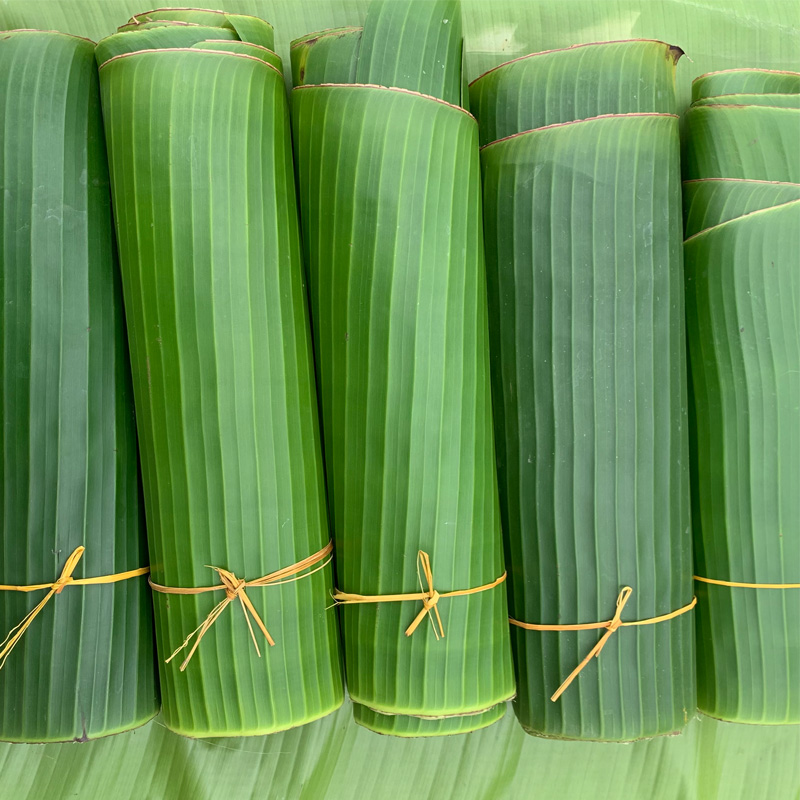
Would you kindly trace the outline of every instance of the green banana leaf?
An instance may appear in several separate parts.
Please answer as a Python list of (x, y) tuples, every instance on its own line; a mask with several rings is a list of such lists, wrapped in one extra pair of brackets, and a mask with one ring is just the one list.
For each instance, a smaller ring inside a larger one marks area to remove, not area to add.
[[(171, 587), (219, 586), (219, 576), (206, 565), (220, 567), (250, 581), (296, 563), (321, 550), (329, 540), (306, 296), (303, 284), (287, 104), (280, 72), (260, 59), (213, 50), (179, 48), (124, 54), (101, 65), (100, 79), (130, 344), (153, 581)], [(328, 714), (342, 703), (343, 692), (335, 612), (328, 610), (333, 571), (330, 564), (293, 582), (245, 590), (276, 643), (271, 647), (237, 602), (219, 616), (188, 663), (164, 662), (211, 612), (222, 593), (183, 595), (153, 593), (165, 723), (173, 730), (193, 736), (250, 735), (289, 728)]]
[(695, 107), (703, 105), (731, 105), (740, 106), (744, 105), (773, 106), (791, 108), (800, 108), (800, 94), (730, 94), (700, 98), (692, 103)]
[(753, 106), (717, 106), (692, 106), (684, 117), (684, 142), (683, 167), (685, 179), (733, 178), (800, 183), (800, 109)]
[[(370, 85), (302, 86), (292, 92), (293, 129), (321, 400), (328, 483), (336, 545), (338, 589), (360, 595), (406, 594), (435, 588), (440, 594), (492, 584), (504, 573), (493, 453), (477, 134), (474, 118), (442, 97), (461, 97), (458, 6), (448, 0), (431, 4), (375, 4), (369, 12), (361, 39), (356, 76)], [(475, 730), (499, 719), (514, 692), (504, 584), (469, 596), (441, 598), (434, 612), (411, 634), (405, 631), (420, 610), (421, 601), (345, 604), (341, 608), (348, 691), (355, 704), (355, 720), (377, 731), (403, 736), (432, 736)], [(430, 555), (433, 585), (420, 575), (418, 550)], [(419, 93), (415, 87), (437, 92), (437, 98)], [(401, 44), (390, 55), (389, 41)]]
[(794, 72), (747, 68), (742, 68), (715, 72), (703, 75), (694, 80), (692, 86), (692, 101), (724, 95), (747, 93), (760, 94), (789, 93), (800, 94), (800, 73)]
[[(719, 580), (766, 584), (800, 583), (800, 412), (800, 343), (798, 339), (800, 224), (800, 199), (724, 221), (689, 238), (685, 244), (688, 336), (693, 398), (691, 421), (696, 567), (698, 575)], [(698, 699), (701, 710), (718, 718), (751, 723), (800, 723), (800, 588), (782, 590), (727, 587), (698, 582)]]
[(683, 186), (685, 238), (688, 238), (703, 230), (756, 211), (800, 199), (800, 184), (720, 178), (686, 181)]
[[(54, 582), (76, 547), (86, 548), (72, 576), (77, 579), (121, 573), (148, 566), (137, 469), (136, 443), (120, 284), (117, 271), (99, 93), (92, 42), (60, 34), (28, 31), (0, 34), (0, 255), (2, 422), (0, 584), (25, 585)], [(158, 713), (151, 607), (146, 575), (106, 585), (68, 586), (50, 598), (14, 648), (0, 659), (0, 739), (10, 741), (84, 740), (131, 729)], [(27, 593), (0, 590), (0, 630), (4, 638), (47, 594), (46, 589)]]
[(471, 106), (480, 124), (481, 145), (521, 132), (550, 125), (609, 114), (644, 112), (677, 113), (675, 90), (675, 67), (682, 54), (680, 49), (659, 41), (627, 41), (594, 43), (566, 49), (532, 54), (494, 68), (473, 82), (470, 87)]
[[(628, 114), (555, 125), (500, 140), (483, 148), (484, 216), (489, 293), (493, 391), (503, 525), (506, 536), (510, 615), (518, 621), (540, 624), (591, 623), (612, 619), (616, 597), (624, 585), (634, 589), (621, 619), (644, 620), (679, 610), (692, 600), (684, 342), (680, 248), (681, 230), (677, 116), (660, 114)], [(692, 614), (684, 614), (670, 621), (619, 630), (555, 703), (549, 699), (597, 641), (601, 632), (537, 631), (511, 626), (518, 682), (517, 715), (526, 731), (556, 737), (623, 741), (673, 732), (683, 727), (695, 709)]]
[(310, 34), (293, 41), (290, 48), (293, 86), (347, 83), (355, 83), (362, 32), (362, 28), (346, 27)]

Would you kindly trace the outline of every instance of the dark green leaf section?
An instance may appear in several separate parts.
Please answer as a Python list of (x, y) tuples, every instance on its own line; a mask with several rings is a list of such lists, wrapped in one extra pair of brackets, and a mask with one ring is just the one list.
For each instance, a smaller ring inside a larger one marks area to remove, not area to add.
[(683, 166), (686, 179), (722, 177), (800, 183), (800, 109), (760, 107), (700, 106), (690, 108), (685, 117), (684, 133), (686, 145), (684, 151)]
[[(365, 87), (308, 87), (293, 91), (293, 126), (323, 421), (328, 484), (337, 552), (337, 579), (340, 590), (364, 594), (408, 593), (421, 589), (415, 559), (420, 548), (430, 553), (435, 587), (440, 592), (479, 586), (494, 581), (503, 571), (492, 428), (476, 122), (462, 110), (408, 91)], [(448, 716), (488, 710), (514, 693), (504, 585), (489, 591), (438, 601), (446, 636), (437, 640), (427, 619), (409, 638), (403, 633), (420, 609), (420, 602), (343, 605), (341, 611), (349, 691), (355, 702), (375, 711), (407, 715)], [(417, 729), (417, 735), (437, 733), (437, 725), (397, 720), (393, 733)], [(459, 730), (472, 727), (464, 716)]]
[[(692, 597), (683, 297), (678, 119), (665, 115), (623, 115), (560, 125), (502, 140), (483, 149), (484, 213), (492, 354), (492, 378), (502, 521), (506, 536), (510, 615), (517, 620), (542, 624), (587, 623), (611, 619), (619, 589), (628, 584), (633, 590), (622, 620), (646, 619), (682, 608)], [(511, 626), (518, 685), (516, 713), (525, 730), (546, 736), (616, 741), (637, 739), (680, 730), (695, 710), (693, 627), (691, 612), (663, 623), (619, 630), (555, 704), (548, 698), (599, 639), (599, 632), (536, 632)]]
[[(114, 249), (106, 157), (92, 42), (55, 33), (13, 32), (0, 36), (0, 256), (2, 420), (0, 584), (20, 585), (54, 582), (72, 551), (82, 544), (87, 549), (74, 574), (76, 578), (107, 575), (145, 567), (148, 563), (138, 481), (135, 433), (121, 294)], [(63, 588), (34, 620), (0, 671), (0, 740), (49, 741), (95, 738), (141, 725), (158, 711), (150, 594), (145, 576), (107, 585)], [(3, 637), (46, 595), (44, 591), (28, 593), (1, 591), (0, 596), (0, 633)]]
[(470, 732), (482, 729), (498, 721), (505, 714), (506, 703), (502, 702), (482, 713), (431, 719), (402, 715), (382, 714), (358, 703), (353, 704), (353, 716), (356, 723), (379, 733), (408, 738), (417, 737), (436, 737)]
[(765, 94), (800, 93), (800, 73), (762, 69), (750, 69), (744, 68), (709, 73), (695, 79), (692, 84), (692, 100), (696, 101), (705, 98), (731, 94)]
[(481, 145), (513, 134), (549, 125), (607, 114), (641, 112), (677, 113), (675, 90), (675, 66), (683, 51), (662, 42), (649, 40), (629, 40), (580, 45), (565, 49), (531, 54), (499, 66), (473, 81), (470, 87), (471, 108), (479, 120)]
[[(800, 270), (800, 200), (731, 220), (694, 236), (685, 244), (688, 335), (693, 399), (690, 430), (692, 445), (696, 568), (699, 575), (718, 579), (756, 583), (800, 583), (800, 414), (797, 407), (800, 394)], [(698, 692), (700, 710), (723, 719), (754, 723), (800, 723), (800, 589), (776, 590), (720, 587), (697, 582)]]
[(714, 105), (743, 105), (772, 106), (790, 108), (800, 108), (800, 94), (731, 94), (701, 98), (694, 102), (693, 106)]
[(355, 83), (362, 32), (362, 28), (340, 28), (308, 35), (296, 40), (291, 43), (292, 86), (308, 85)]
[[(287, 104), (281, 74), (266, 63), (238, 55), (193, 49), (130, 54), (106, 63), (100, 73), (132, 361), (153, 581), (170, 586), (210, 586), (220, 581), (206, 565), (222, 566), (244, 579), (253, 579), (303, 560), (329, 541), (309, 325), (303, 282)], [(233, 603), (212, 626), (185, 671), (163, 661), (222, 599), (219, 593), (190, 596), (153, 594), (166, 725), (191, 736), (240, 735), (271, 732), (301, 724), (333, 711), (343, 698), (335, 612), (330, 611), (331, 566), (297, 582), (246, 591), (277, 643), (270, 648), (256, 628), (262, 658), (257, 657), (240, 605)]]
[(408, 89), (441, 99), (454, 105), (460, 105), (462, 89), (462, 31), (460, 0), (407, 0), (403, 3), (392, 0), (373, 0), (369, 6), (362, 36), (356, 75), (356, 83)]
[(756, 211), (800, 199), (800, 184), (728, 179), (714, 179), (685, 181), (683, 191), (685, 237), (687, 238), (701, 231), (719, 224)]
[(264, 61), (279, 70), (282, 70), (282, 62), (280, 58), (277, 54), (265, 47), (247, 42), (239, 41), (229, 41), (205, 40), (191, 45), (192, 49), (198, 49), (218, 51), (247, 55)]
[(99, 41), (95, 50), (96, 64), (101, 65), (113, 57), (126, 53), (150, 49), (190, 47), (207, 39), (226, 40), (235, 40), (235, 35), (232, 31), (222, 28), (195, 26), (163, 26), (156, 28), (119, 32)]
[(129, 21), (128, 25), (140, 25), (157, 24), (161, 22), (169, 22), (225, 28), (232, 30), (239, 40), (254, 43), (274, 51), (274, 33), (272, 25), (264, 20), (254, 16), (234, 14), (214, 10), (183, 8), (166, 8), (135, 14)]

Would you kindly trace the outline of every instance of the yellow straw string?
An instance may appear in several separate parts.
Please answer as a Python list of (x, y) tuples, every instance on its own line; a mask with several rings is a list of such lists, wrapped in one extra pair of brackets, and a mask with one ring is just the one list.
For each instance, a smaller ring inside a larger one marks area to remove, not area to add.
[(755, 583), (737, 582), (706, 578), (694, 575), (694, 580), (700, 582), (716, 585), (738, 588), (773, 589), (795, 589), (800, 588), (800, 583), (788, 583), (784, 584), (768, 583)]
[(246, 588), (268, 587), (296, 581), (309, 576), (326, 567), (332, 560), (333, 543), (329, 541), (326, 546), (314, 554), (294, 564), (259, 578), (248, 581), (238, 578), (231, 572), (223, 568), (205, 565), (217, 572), (221, 580), (221, 584), (205, 587), (173, 587), (157, 584), (150, 580), (150, 586), (154, 591), (165, 594), (194, 595), (223, 590), (226, 595), (211, 611), (202, 623), (188, 635), (181, 645), (166, 659), (164, 663), (169, 663), (175, 656), (191, 644), (188, 654), (180, 666), (180, 671), (184, 671), (197, 649), (202, 639), (230, 603), (236, 599), (239, 600), (256, 653), (260, 658), (261, 654), (252, 623), (254, 621), (263, 634), (270, 646), (274, 646), (275, 642), (247, 594)]
[(608, 640), (619, 628), (653, 624), (669, 620), (688, 612), (695, 607), (697, 601), (694, 597), (691, 602), (675, 611), (648, 619), (623, 622), (621, 618), (621, 614), (633, 591), (631, 587), (625, 585), (617, 597), (615, 613), (611, 620), (591, 623), (565, 624), (554, 624), (550, 625), (522, 622), (509, 617), (510, 624), (527, 630), (544, 631), (580, 631), (606, 628), (605, 632), (588, 654), (563, 682), (550, 699), (554, 702), (560, 697), (593, 657), (598, 657)]
[[(405, 631), (406, 636), (412, 635), (426, 615), (430, 618), (433, 631), (437, 639), (444, 637), (444, 630), (437, 603), (442, 598), (465, 596), (493, 589), (506, 580), (506, 572), (490, 583), (469, 589), (440, 592), (434, 589), (430, 557), (425, 551), (419, 550), (417, 557), (417, 572), (422, 592), (379, 595), (364, 595), (336, 590), (332, 596), (336, 604), (356, 604), (413, 601), (420, 600), (424, 604), (415, 618)], [(423, 576), (427, 585), (427, 590), (423, 584)]]
[(8, 591), (29, 592), (49, 589), (48, 593), (20, 622), (10, 630), (4, 641), (0, 645), (0, 669), (2, 669), (10, 653), (18, 643), (35, 618), (44, 608), (53, 596), (61, 593), (66, 586), (76, 586), (95, 585), (113, 583), (144, 575), (149, 572), (149, 567), (141, 568), (116, 574), (87, 578), (73, 578), (72, 574), (80, 561), (85, 551), (84, 546), (78, 546), (67, 559), (60, 575), (54, 582), (50, 583), (22, 585), (0, 585), (0, 591)]

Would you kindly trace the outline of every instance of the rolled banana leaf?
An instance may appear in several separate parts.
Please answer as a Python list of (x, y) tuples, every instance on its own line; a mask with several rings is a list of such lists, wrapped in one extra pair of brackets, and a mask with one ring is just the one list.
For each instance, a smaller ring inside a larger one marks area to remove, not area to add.
[(683, 165), (686, 179), (731, 178), (800, 183), (800, 109), (750, 106), (715, 106), (692, 106), (685, 115)]
[(224, 29), (198, 25), (198, 26), (171, 27), (165, 26), (143, 30), (131, 30), (118, 32), (99, 41), (95, 50), (95, 55), (98, 66), (115, 56), (142, 50), (192, 46), (210, 39), (217, 40), (235, 40), (235, 32)]
[(247, 42), (222, 40), (205, 40), (191, 45), (192, 49), (214, 50), (245, 55), (257, 58), (262, 60), (279, 70), (282, 70), (282, 61), (278, 55), (271, 50), (265, 47)]
[(482, 145), (513, 134), (549, 125), (608, 114), (641, 112), (678, 113), (675, 89), (675, 67), (683, 52), (680, 48), (655, 40), (628, 40), (577, 45), (566, 49), (530, 54), (498, 66), (478, 78), (470, 84), (470, 104), (480, 123), (480, 137)]
[(702, 712), (731, 721), (767, 724), (800, 723), (800, 425), (800, 343), (797, 336), (800, 325), (800, 199), (732, 218), (687, 239), (685, 246), (688, 333), (692, 398), (690, 419), (696, 571), (699, 576), (718, 580), (760, 584), (796, 584), (795, 589), (735, 587), (697, 582), (698, 702)]
[[(348, 685), (356, 721), (374, 730), (401, 736), (432, 736), (472, 731), (499, 719), (514, 690), (508, 624), (492, 433), (477, 131), (474, 119), (463, 109), (405, 87), (303, 85), (293, 91), (293, 129), (321, 403), (328, 485), (336, 547), (338, 589), (365, 597), (427, 592), (430, 607), (420, 599), (340, 605)], [(360, 53), (373, 53), (368, 80), (382, 85), (411, 73), (378, 58), (378, 42), (401, 42), (397, 64), (412, 66), (411, 51), (424, 61), (413, 65), (420, 76), (437, 68), (446, 76), (457, 70), (450, 64), (440, 67), (443, 29), (458, 30), (455, 4), (447, 3), (412, 4), (408, 13), (373, 3), (367, 15)], [(439, 93), (460, 92), (460, 76), (438, 82)], [(424, 36), (413, 13), (419, 6), (432, 27)], [(420, 571), (420, 550), (430, 556), (431, 580)], [(461, 61), (460, 47), (447, 42), (447, 60)], [(409, 636), (409, 626), (426, 607), (431, 609)], [(481, 588), (479, 592), (454, 598), (447, 592)], [(431, 90), (427, 73), (420, 80)]]
[(293, 86), (333, 83), (355, 83), (362, 32), (362, 28), (350, 27), (329, 30), (311, 34), (292, 41), (290, 50)]
[[(246, 585), (244, 594), (265, 626), (262, 630), (238, 593), (239, 581), (258, 579), (323, 552), (329, 539), (310, 332), (302, 268), (287, 104), (282, 74), (265, 61), (240, 54), (191, 47), (124, 54), (103, 64), (100, 74), (132, 363), (153, 582), (163, 587), (219, 587), (221, 577), (206, 565), (229, 571), (229, 590), (194, 594), (154, 594), (156, 630), (166, 726), (190, 736), (258, 735), (297, 726), (333, 711), (344, 701), (337, 623), (331, 604), (332, 570), (329, 558), (319, 559), (298, 578), (263, 587)], [(195, 632), (197, 647), (165, 663), (197, 626), (210, 619), (214, 624)], [(241, 598), (225, 610), (215, 604)]]
[(800, 94), (779, 94), (731, 94), (700, 98), (693, 103), (694, 106), (709, 105), (742, 105), (773, 106), (791, 108), (800, 108)]
[(749, 93), (747, 94), (767, 94), (800, 93), (800, 72), (795, 72), (760, 69), (742, 68), (708, 73), (695, 79), (692, 84), (692, 100), (696, 101), (705, 98), (721, 95)]
[[(674, 115), (638, 113), (559, 124), (502, 139), (483, 148), (484, 211), (492, 357), (492, 378), (501, 508), (509, 574), (509, 604), (512, 619), (532, 625), (574, 625), (611, 620), (620, 589), (632, 588), (621, 621), (648, 620), (690, 607), (692, 596), (682, 275), (678, 120)], [(525, 731), (551, 737), (625, 742), (680, 730), (695, 710), (693, 624), (690, 612), (672, 619), (618, 630), (559, 697), (556, 690), (599, 640), (601, 630), (531, 630), (512, 625), (518, 690), (514, 708)]]
[(253, 16), (227, 13), (223, 11), (200, 9), (174, 8), (164, 8), (136, 14), (132, 17), (127, 25), (154, 25), (173, 22), (179, 24), (208, 26), (228, 29), (233, 31), (238, 39), (263, 46), (274, 51), (274, 33), (272, 25), (263, 19)]
[(800, 184), (718, 178), (703, 180), (684, 181), (683, 192), (685, 237), (689, 238), (701, 231), (719, 224), (757, 211), (800, 199)]
[(0, 741), (35, 742), (91, 739), (139, 726), (158, 713), (159, 703), (154, 654), (152, 605), (146, 575), (98, 585), (65, 585), (60, 593), (12, 591), (9, 587), (49, 584), (58, 579), (75, 549), (86, 548), (71, 576), (77, 579), (116, 575), (148, 566), (139, 482), (129, 366), (112, 225), (108, 174), (93, 42), (52, 32), (13, 31), (0, 34), (0, 253), (2, 420), (0, 584), (0, 630), (4, 636), (50, 596), (11, 650), (12, 639), (5, 639), (0, 658)]

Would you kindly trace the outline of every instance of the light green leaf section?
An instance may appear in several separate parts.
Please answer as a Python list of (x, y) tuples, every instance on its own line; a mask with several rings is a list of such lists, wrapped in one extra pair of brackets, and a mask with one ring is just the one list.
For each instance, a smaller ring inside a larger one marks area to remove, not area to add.
[(694, 107), (706, 105), (733, 105), (740, 106), (744, 105), (771, 106), (790, 108), (800, 108), (800, 94), (730, 94), (700, 98), (693, 103)]
[(291, 42), (292, 86), (309, 85), (355, 83), (362, 32), (362, 28), (341, 28), (307, 35)]
[[(105, 63), (100, 74), (131, 353), (153, 580), (170, 587), (218, 585), (219, 577), (205, 565), (222, 567), (249, 581), (312, 556), (329, 541), (309, 325), (303, 281), (287, 106), (281, 73), (260, 60), (221, 52), (186, 49), (129, 54)], [(184, 672), (178, 667), (186, 652), (167, 665), (164, 661), (221, 601), (220, 591), (196, 596), (153, 594), (165, 723), (174, 730), (191, 736), (250, 735), (290, 728), (329, 713), (341, 704), (343, 693), (335, 612), (329, 610), (332, 566), (293, 583), (245, 590), (276, 642), (271, 648), (256, 628), (260, 659), (238, 602), (230, 605), (209, 630)]]
[[(587, 623), (611, 619), (622, 586), (634, 589), (621, 619), (647, 619), (679, 609), (692, 600), (682, 272), (678, 119), (667, 114), (616, 116), (559, 125), (501, 140), (483, 149), (484, 210), (492, 356), (492, 378), (502, 519), (506, 536), (510, 615), (520, 621), (544, 624)], [(693, 626), (691, 612), (668, 622), (619, 630), (555, 703), (548, 699), (596, 643), (599, 632), (531, 631), (512, 626), (518, 689), (515, 711), (525, 730), (546, 736), (621, 741), (679, 731), (695, 710)]]
[[(87, 548), (74, 573), (75, 578), (109, 575), (148, 566), (137, 466), (136, 441), (122, 304), (112, 228), (108, 175), (92, 42), (56, 33), (19, 32), (0, 35), (0, 377), (1, 518), (0, 583), (7, 585), (50, 583), (58, 578), (68, 557), (79, 545)], [(68, 586), (51, 598), (10, 653), (0, 673), (0, 740), (37, 742), (93, 738), (130, 729), (152, 718), (158, 710), (150, 596), (145, 576), (101, 586)], [(28, 593), (0, 591), (0, 638), (4, 638), (46, 595), (45, 590)]]
[[(363, 87), (306, 87), (293, 90), (293, 129), (326, 448), (327, 476), (337, 552), (337, 578), (341, 591), (372, 595), (416, 592), (421, 589), (415, 556), (420, 548), (430, 554), (435, 589), (442, 592), (485, 585), (504, 573), (494, 467), (476, 122), (461, 109), (408, 91)], [(419, 601), (341, 606), (349, 693), (354, 701), (382, 713), (381, 730), (394, 720), (398, 733), (415, 724), (385, 714), (451, 716), (486, 710), (513, 695), (505, 585), (492, 590), (438, 601), (446, 637), (437, 639), (427, 618), (409, 638), (403, 634), (422, 606)]]
[(683, 189), (684, 217), (686, 238), (716, 225), (756, 211), (800, 199), (800, 184), (718, 178), (714, 179), (685, 181)]
[(800, 183), (800, 109), (751, 106), (700, 106), (690, 108), (684, 119), (684, 149), (683, 162), (684, 176), (688, 179), (713, 178), (733, 178)]
[(496, 68), (474, 81), (470, 87), (470, 101), (472, 110), (479, 120), (481, 145), (507, 136), (548, 125), (614, 113), (651, 112), (677, 114), (675, 91), (675, 66), (683, 51), (662, 42), (629, 40), (617, 42), (605, 42), (528, 55)]
[(757, 94), (800, 93), (800, 73), (794, 72), (748, 68), (739, 68), (702, 75), (692, 82), (692, 100), (696, 101), (705, 98), (710, 98), (721, 95), (748, 93)]
[(462, 88), (461, 73), (462, 29), (460, 0), (373, 0), (368, 11), (361, 40), (356, 76), (356, 83), (404, 88), (441, 99), (454, 105), (460, 105)]
[[(800, 394), (800, 269), (800, 199), (727, 221), (688, 239), (685, 245), (688, 335), (693, 399), (691, 421), (697, 573), (708, 578), (755, 583), (800, 583), (800, 412), (797, 405)], [(749, 723), (800, 723), (800, 590), (732, 588), (697, 583), (699, 708), (715, 717)]]

